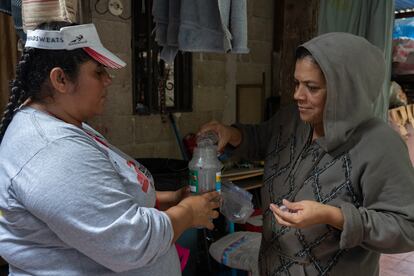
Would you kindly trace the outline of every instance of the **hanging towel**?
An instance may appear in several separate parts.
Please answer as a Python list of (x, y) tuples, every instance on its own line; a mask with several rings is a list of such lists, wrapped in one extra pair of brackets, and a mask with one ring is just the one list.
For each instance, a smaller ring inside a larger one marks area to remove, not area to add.
[(248, 53), (247, 42), (247, 13), (246, 0), (222, 0), (216, 1), (194, 0), (154, 0), (152, 9), (155, 25), (155, 39), (158, 44), (163, 47), (160, 57), (168, 63), (172, 63), (178, 50), (193, 52)]
[(225, 52), (230, 52), (232, 48), (231, 42), (232, 38), (232, 35), (229, 28), (230, 26), (231, 20), (230, 16), (231, 12), (231, 0), (221, 0), (223, 1), (218, 1), (218, 6), (221, 23), (221, 27), (224, 35), (223, 40), (223, 47)]
[[(159, 44), (157, 45), (163, 46), (163, 50), (161, 53), (161, 57), (166, 54), (162, 52), (167, 48), (174, 47), (174, 45), (169, 45), (167, 42), (168, 24), (169, 16), (169, 0), (154, 0), (152, 8), (153, 20), (156, 24), (155, 33), (155, 41)], [(174, 48), (178, 49), (178, 45)], [(162, 58), (163, 60), (167, 60), (163, 57)], [(178, 20), (178, 14), (177, 17)]]
[(23, 27), (24, 31), (31, 30), (37, 25), (42, 22), (47, 21), (54, 21), (52, 20), (61, 21), (76, 22), (78, 6), (77, 8), (77, 0), (46, 0), (42, 1), (36, 0), (23, 0), (22, 4), (22, 11)]
[(233, 37), (232, 42), (233, 49), (232, 50), (233, 53), (248, 53), (249, 51), (247, 44), (247, 5), (246, 0), (232, 0), (231, 8), (230, 12), (231, 16), (231, 24), (230, 22), (231, 29), (231, 33)]
[(155, 34), (155, 41), (157, 41), (158, 45), (163, 46), (163, 48), (160, 54), (160, 58), (164, 60), (171, 64), (175, 57), (178, 52), (178, 34), (179, 30), (180, 14), (181, 0), (154, 0), (152, 10), (154, 21), (156, 23)]
[[(224, 47), (223, 42), (224, 37), (223, 24), (221, 20), (220, 13), (218, 5), (218, 1), (192, 0), (181, 0), (182, 3), (180, 15), (180, 26), (178, 35), (179, 45), (179, 49), (185, 51), (219, 52), (226, 52), (230, 49)], [(231, 0), (223, 0), (227, 2)]]

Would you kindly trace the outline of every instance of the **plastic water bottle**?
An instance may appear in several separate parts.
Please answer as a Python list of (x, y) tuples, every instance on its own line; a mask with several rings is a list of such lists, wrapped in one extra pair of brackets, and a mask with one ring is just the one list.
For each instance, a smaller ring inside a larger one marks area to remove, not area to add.
[(223, 166), (217, 157), (217, 148), (218, 136), (213, 132), (208, 132), (199, 136), (197, 140), (197, 146), (194, 150), (193, 157), (189, 163), (189, 181), (191, 192), (195, 194), (200, 194), (211, 191), (221, 191), (221, 170)]

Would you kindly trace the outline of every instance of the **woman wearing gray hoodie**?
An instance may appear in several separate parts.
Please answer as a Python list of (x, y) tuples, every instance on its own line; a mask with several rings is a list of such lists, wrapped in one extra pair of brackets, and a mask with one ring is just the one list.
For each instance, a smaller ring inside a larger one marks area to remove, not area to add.
[(414, 171), (410, 162), (406, 146), (399, 136), (384, 122), (374, 117), (373, 105), (380, 92), (384, 79), (385, 65), (382, 52), (363, 38), (347, 33), (329, 33), (316, 37), (297, 48), (297, 59), (295, 71), (295, 106), (281, 109), (271, 120), (258, 125), (241, 125), (225, 126), (214, 121), (202, 127), (201, 132), (215, 130), (220, 138), (219, 147), (234, 146), (233, 153), (250, 159), (265, 160), (264, 185), (261, 192), (263, 207), (263, 234), (259, 258), (260, 275), (379, 275), (379, 253), (400, 253), (414, 250)]

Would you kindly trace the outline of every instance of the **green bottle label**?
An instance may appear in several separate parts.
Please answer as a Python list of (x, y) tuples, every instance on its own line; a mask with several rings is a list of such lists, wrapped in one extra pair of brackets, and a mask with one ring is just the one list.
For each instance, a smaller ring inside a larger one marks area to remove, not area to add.
[(198, 170), (189, 170), (189, 179), (190, 191), (193, 193), (198, 193), (199, 191)]

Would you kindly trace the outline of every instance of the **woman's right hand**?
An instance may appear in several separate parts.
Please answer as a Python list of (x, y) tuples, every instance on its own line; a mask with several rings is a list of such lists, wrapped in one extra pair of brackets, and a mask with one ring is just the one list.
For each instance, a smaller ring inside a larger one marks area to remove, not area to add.
[(190, 211), (189, 215), (192, 219), (191, 227), (205, 227), (211, 230), (214, 228), (214, 224), (211, 221), (219, 216), (218, 210), (216, 210), (219, 206), (219, 199), (220, 195), (218, 192), (214, 191), (195, 196), (190, 196), (182, 200), (177, 206), (181, 206)]
[(236, 128), (229, 126), (227, 126), (223, 124), (216, 121), (212, 121), (200, 127), (200, 130), (197, 135), (199, 135), (206, 132), (211, 131), (215, 132), (218, 136), (219, 139), (218, 144), (218, 151), (222, 151), (224, 148), (228, 143), (235, 147), (236, 147), (240, 144), (242, 139), (242, 135), (240, 131)]

